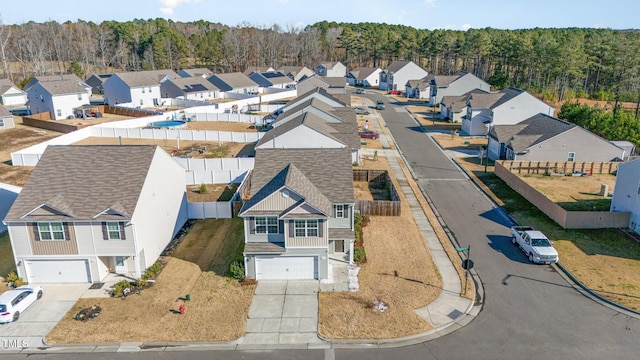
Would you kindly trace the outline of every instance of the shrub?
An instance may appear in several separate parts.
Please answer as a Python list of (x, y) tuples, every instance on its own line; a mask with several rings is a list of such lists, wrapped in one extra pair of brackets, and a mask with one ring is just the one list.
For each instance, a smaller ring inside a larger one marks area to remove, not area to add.
[(357, 263), (362, 263), (365, 261), (366, 257), (366, 255), (364, 247), (360, 246), (356, 246), (355, 248), (354, 246), (354, 261)]
[(26, 284), (26, 283), (23, 279), (19, 277), (15, 271), (12, 271), (7, 275), (6, 280), (9, 284), (11, 286), (15, 288)]
[(146, 280), (153, 279), (159, 274), (163, 267), (163, 263), (161, 261), (157, 261), (149, 267), (144, 273), (142, 277), (142, 280)]
[(199, 191), (197, 192), (202, 194), (207, 192), (207, 188), (205, 184), (201, 184), (198, 190)]
[(240, 260), (237, 260), (231, 263), (229, 269), (229, 273), (231, 277), (239, 281), (244, 281), (245, 279), (245, 274), (244, 259)]
[(112, 296), (115, 297), (122, 297), (123, 295), (124, 289), (128, 288), (132, 285), (131, 284), (128, 280), (122, 280), (115, 284), (114, 283), (114, 288), (112, 292)]

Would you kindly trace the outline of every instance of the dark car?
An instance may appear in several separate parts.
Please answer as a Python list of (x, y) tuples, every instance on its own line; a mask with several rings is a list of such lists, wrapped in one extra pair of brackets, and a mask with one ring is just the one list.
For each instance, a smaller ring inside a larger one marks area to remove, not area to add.
[(361, 131), (357, 134), (359, 134), (360, 138), (373, 139), (379, 139), (379, 134), (376, 132), (369, 130), (363, 130), (365, 131)]
[(379, 100), (378, 100), (376, 104), (376, 109), (379, 110), (383, 110), (385, 109), (385, 105), (383, 101)]
[(366, 109), (359, 107), (357, 107), (353, 109), (357, 115), (368, 115), (369, 113), (370, 112)]
[(365, 94), (365, 89), (359, 88), (356, 90), (356, 94)]

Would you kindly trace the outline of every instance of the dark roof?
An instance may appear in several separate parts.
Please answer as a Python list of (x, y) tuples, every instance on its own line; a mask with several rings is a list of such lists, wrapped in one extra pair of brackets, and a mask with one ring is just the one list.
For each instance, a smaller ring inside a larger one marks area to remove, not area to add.
[(355, 68), (349, 72), (353, 77), (359, 80), (363, 80), (372, 74), (376, 71), (380, 69), (376, 67), (357, 67)]
[(540, 113), (529, 118), (515, 125), (495, 125), (491, 131), (490, 135), (495, 138), (501, 143), (506, 143), (514, 149), (514, 151), (519, 152), (558, 135), (576, 127), (574, 124)]
[(287, 84), (292, 83), (292, 79), (284, 74), (278, 71), (272, 71), (268, 72), (264, 72), (262, 73), (254, 72), (248, 76), (258, 84), (264, 87), (272, 86), (278, 84)]
[[(251, 181), (251, 191), (254, 195), (243, 205), (242, 213), (249, 211), (254, 206), (280, 189), (285, 187), (298, 194), (303, 198), (303, 202), (312, 206), (327, 215), (331, 215), (332, 203), (293, 163), (288, 163), (283, 168), (279, 167), (280, 171), (274, 176), (267, 180), (266, 184), (259, 186), (256, 185), (257, 180), (264, 181), (265, 179), (261, 177), (262, 173), (259, 173), (257, 168), (254, 169)], [(278, 209), (283, 211), (289, 209)]]
[(238, 88), (255, 87), (259, 85), (246, 75), (240, 72), (231, 73), (217, 74), (212, 75), (207, 79), (223, 91), (230, 91)]
[[(7, 215), (5, 221), (33, 220), (59, 221), (94, 220), (97, 215), (108, 209), (113, 209), (128, 218), (132, 216), (157, 147), (156, 145), (90, 146), (53, 146), (49, 145), (45, 151)], [(44, 204), (48, 207), (60, 211), (53, 214), (23, 216)], [(124, 219), (117, 215), (102, 215), (98, 219)], [(66, 217), (63, 213), (71, 215)]]
[(218, 91), (219, 89), (213, 84), (206, 79), (199, 76), (190, 77), (171, 79), (166, 81), (173, 83), (185, 93), (203, 92), (210, 91)]
[(288, 165), (293, 164), (330, 202), (344, 202), (349, 203), (354, 201), (353, 179), (351, 157), (351, 149), (346, 148), (342, 149), (256, 149), (255, 167), (252, 172), (251, 185), (251, 193), (256, 194)]

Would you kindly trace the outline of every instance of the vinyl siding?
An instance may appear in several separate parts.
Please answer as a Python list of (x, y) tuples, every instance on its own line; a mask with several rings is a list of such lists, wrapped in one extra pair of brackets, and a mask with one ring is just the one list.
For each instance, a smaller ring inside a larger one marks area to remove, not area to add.
[(289, 208), (300, 201), (301, 201), (301, 197), (292, 191), (288, 191), (290, 195), (287, 197), (283, 196), (283, 190), (278, 190), (280, 191), (275, 192), (253, 207), (250, 211), (274, 211), (279, 212)]
[[(31, 236), (30, 241), (33, 255), (78, 255), (78, 248), (73, 223), (65, 223), (65, 241), (48, 241), (36, 240), (35, 236)], [(31, 225), (32, 231), (36, 231), (35, 230)]]

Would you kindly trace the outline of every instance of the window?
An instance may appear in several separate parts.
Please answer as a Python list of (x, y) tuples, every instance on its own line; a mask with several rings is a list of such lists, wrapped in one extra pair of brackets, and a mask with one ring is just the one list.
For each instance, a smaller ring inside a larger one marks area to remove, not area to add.
[(568, 161), (572, 162), (575, 161), (575, 152), (568, 152), (567, 158), (567, 162)]
[(61, 109), (57, 109), (56, 112), (56, 113), (58, 117), (62, 116), (62, 114)]
[(150, 86), (148, 89), (149, 94), (150, 93), (152, 92)]
[(278, 220), (277, 217), (255, 217), (255, 232), (258, 234), (275, 234), (279, 232)]
[(55, 223), (38, 223), (38, 227), (37, 225), (40, 240), (45, 241), (65, 241), (65, 234), (64, 230), (63, 223)]
[(5, 125), (4, 120), (2, 119), (0, 119), (0, 127), (4, 127)]
[(144, 103), (143, 99), (140, 99), (140, 105), (142, 106)]
[(334, 206), (334, 217), (337, 218), (347, 218), (349, 217), (348, 213), (348, 209), (349, 209), (348, 205), (339, 204)]
[(82, 94), (78, 94), (78, 100), (81, 101), (82, 99)]
[(107, 236), (108, 240), (121, 240), (120, 225), (120, 223), (116, 222), (108, 222), (106, 223), (107, 231)]
[(295, 237), (318, 237), (318, 220), (295, 220), (294, 223), (295, 233)]
[(145, 93), (145, 89), (143, 86), (142, 91), (143, 95)]

